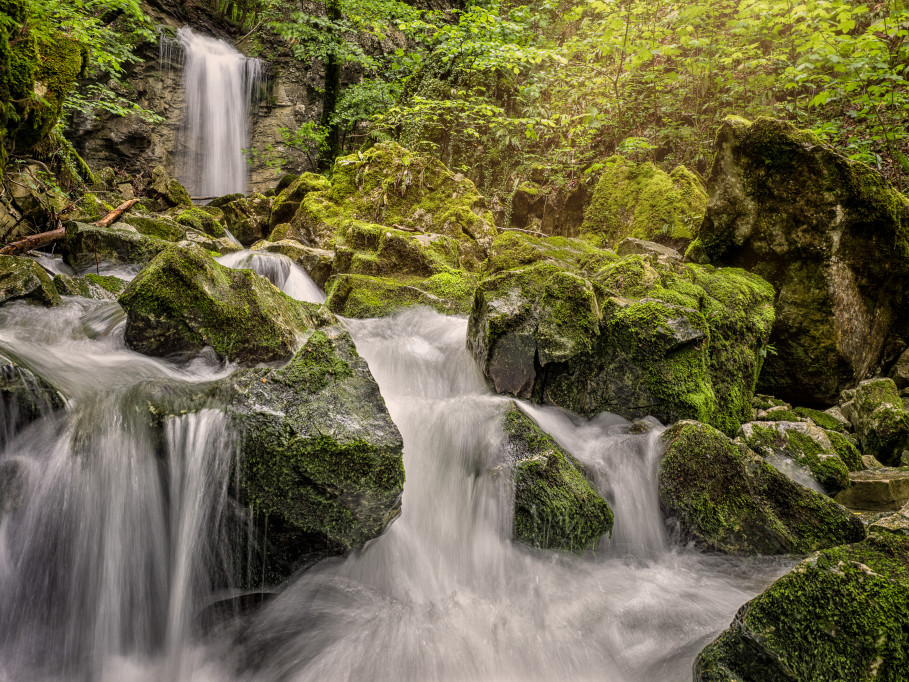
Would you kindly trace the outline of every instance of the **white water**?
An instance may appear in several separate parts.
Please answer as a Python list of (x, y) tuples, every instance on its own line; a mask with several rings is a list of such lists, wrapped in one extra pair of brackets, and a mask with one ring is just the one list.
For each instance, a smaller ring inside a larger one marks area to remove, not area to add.
[[(262, 66), (259, 60), (246, 57), (224, 41), (200, 35), (187, 28), (181, 28), (176, 35), (183, 52), (183, 59), (186, 112), (179, 140), (178, 176), (193, 197), (214, 197), (237, 192), (246, 193), (248, 170), (244, 150), (249, 144), (248, 126), (249, 109), (262, 81)], [(171, 59), (169, 43), (162, 41), (162, 58)]]
[(303, 269), (288, 257), (282, 254), (244, 250), (219, 257), (215, 260), (230, 268), (247, 268), (267, 278), (277, 287), (293, 298), (298, 300), (316, 303), (323, 303), (326, 297), (321, 290)]
[(608, 414), (589, 421), (555, 408), (523, 407), (590, 469), (617, 516), (613, 538), (604, 538), (595, 554), (579, 557), (536, 551), (510, 542), (510, 490), (500, 468), (498, 419), (508, 401), (489, 392), (464, 348), (466, 321), (418, 309), (385, 320), (348, 321), (359, 351), (368, 361), (404, 439), (406, 478), (402, 514), (386, 534), (346, 559), (328, 560), (290, 582), (237, 639), (225, 634), (202, 639), (189, 625), (201, 609), (221, 597), (211, 587), (229, 569), (220, 551), (230, 449), (220, 413), (211, 410), (166, 421), (164, 443), (156, 442), (142, 418), (145, 392), (157, 381), (177, 387), (225, 375), (229, 371), (201, 358), (182, 367), (133, 353), (122, 344), (122, 314), (116, 305), (73, 299), (51, 312), (17, 303), (0, 308), (0, 352), (11, 354), (60, 387), (71, 401), (66, 412), (43, 419), (19, 434), (0, 455), (0, 464), (15, 461), (26, 483), (20, 507), (0, 521), (0, 680), (108, 680), (115, 681), (302, 680), (537, 680), (688, 681), (695, 653), (729, 623), (735, 611), (786, 569), (785, 563), (707, 555), (672, 543), (662, 522), (656, 498), (659, 429), (640, 435), (627, 434), (628, 422)]

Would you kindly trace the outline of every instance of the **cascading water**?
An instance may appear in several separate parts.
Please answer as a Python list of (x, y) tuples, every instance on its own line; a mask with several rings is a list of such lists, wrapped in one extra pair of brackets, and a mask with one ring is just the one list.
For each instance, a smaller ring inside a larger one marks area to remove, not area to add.
[[(50, 414), (13, 435), (0, 455), (0, 465), (13, 461), (22, 482), (16, 505), (0, 520), (0, 680), (183, 680), (417, 680), (688, 680), (695, 652), (727, 625), (736, 609), (787, 568), (783, 562), (709, 555), (671, 542), (660, 515), (656, 491), (659, 425), (648, 433), (630, 434), (627, 420), (605, 414), (589, 421), (555, 408), (521, 407), (589, 468), (617, 516), (613, 537), (602, 539), (596, 553), (580, 557), (537, 551), (510, 542), (511, 493), (501, 465), (499, 418), (508, 401), (489, 392), (464, 347), (467, 321), (417, 309), (380, 320), (346, 321), (358, 347), (374, 374), (405, 443), (406, 480), (402, 515), (383, 536), (346, 558), (325, 561), (294, 579), (238, 630), (213, 628), (204, 637), (192, 626), (199, 613), (226, 596), (218, 586), (230, 569), (220, 549), (232, 446), (221, 413), (214, 408), (166, 420), (163, 442), (154, 440), (147, 424), (146, 396), (153, 386), (179, 387), (226, 376), (230, 369), (201, 358), (183, 366), (133, 353), (123, 346), (123, 315), (115, 304), (72, 299), (49, 312), (18, 303), (0, 308), (0, 349), (61, 389), (68, 398), (67, 410)], [(223, 261), (253, 268), (302, 297), (275, 263), (245, 256)]]
[[(236, 192), (245, 193), (247, 188), (248, 170), (244, 150), (248, 145), (248, 125), (249, 111), (262, 82), (262, 66), (259, 60), (246, 57), (224, 41), (200, 35), (187, 28), (181, 28), (177, 33), (177, 40), (182, 49), (186, 112), (180, 135), (177, 167), (179, 178), (193, 197), (214, 197)], [(171, 59), (168, 48), (162, 47), (162, 58)]]

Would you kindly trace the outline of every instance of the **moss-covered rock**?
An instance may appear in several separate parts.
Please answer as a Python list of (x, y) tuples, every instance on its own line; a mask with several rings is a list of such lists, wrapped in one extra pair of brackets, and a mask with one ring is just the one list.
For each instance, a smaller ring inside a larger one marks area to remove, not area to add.
[(511, 250), (507, 258), (493, 247), (487, 276), (478, 285), (468, 327), (468, 347), (496, 391), (589, 414), (610, 410), (632, 419), (652, 415), (665, 422), (691, 418), (709, 422), (731, 435), (752, 416), (751, 398), (773, 319), (772, 290), (765, 282), (741, 270), (718, 270), (636, 255), (620, 259), (592, 254), (590, 246), (573, 239), (549, 255), (545, 243), (521, 236), (525, 248)]
[(809, 419), (819, 426), (825, 429), (843, 432), (847, 432), (850, 428), (849, 422), (839, 418), (836, 416), (827, 412), (805, 407), (795, 407), (794, 413), (803, 418)]
[(767, 359), (760, 381), (762, 389), (798, 404), (833, 404), (842, 389), (869, 375), (893, 345), (904, 349), (909, 318), (909, 294), (901, 284), (909, 274), (909, 202), (873, 169), (840, 155), (810, 133), (796, 129), (786, 122), (763, 118), (751, 123), (737, 117), (725, 121), (716, 140), (717, 151), (708, 184), (710, 199), (698, 237), (687, 254), (689, 258), (718, 265), (744, 267), (768, 280), (778, 291), (776, 322), (771, 340), (778, 352)]
[(824, 430), (827, 436), (833, 450), (844, 463), (850, 471), (858, 471), (865, 468), (863, 462), (861, 453), (849, 437), (838, 431)]
[(659, 470), (659, 494), (662, 507), (668, 515), (677, 519), (683, 528), (707, 547), (732, 554), (776, 554), (803, 553), (861, 540), (865, 533), (863, 524), (858, 518), (829, 498), (790, 480), (742, 443), (732, 441), (711, 426), (691, 421), (682, 421), (670, 428), (663, 437), (668, 446)]
[(127, 287), (127, 282), (115, 276), (101, 276), (94, 273), (89, 273), (84, 276), (71, 276), (64, 274), (55, 275), (53, 279), (54, 286), (60, 295), (77, 296), (97, 300), (116, 300), (119, 295)]
[(79, 200), (76, 204), (73, 210), (67, 217), (76, 221), (89, 223), (97, 221), (115, 208), (104, 201), (94, 192), (87, 192)]
[(306, 195), (312, 192), (318, 192), (330, 190), (331, 185), (326, 177), (312, 173), (303, 173), (285, 188), (277, 193), (272, 204), (269, 220), (269, 228), (273, 229), (283, 223), (288, 223), (292, 220)]
[(907, 412), (894, 382), (889, 377), (861, 382), (855, 390), (851, 401), (843, 406), (858, 436), (863, 454), (870, 454), (886, 465), (899, 465), (905, 453), (909, 456), (909, 412)]
[[(213, 211), (198, 207), (193, 207), (182, 211), (175, 218), (175, 222), (181, 225), (187, 226), (216, 239), (221, 238), (225, 236), (225, 231), (219, 219), (213, 213)], [(219, 209), (217, 209), (218, 214), (223, 216), (223, 212)]]
[(266, 237), (269, 232), (269, 218), (271, 210), (271, 199), (261, 194), (253, 194), (248, 197), (242, 196), (220, 206), (224, 214), (224, 224), (234, 237), (245, 246), (249, 245)]
[(627, 236), (684, 249), (694, 238), (707, 204), (707, 195), (701, 179), (682, 165), (668, 174), (648, 162), (637, 164), (615, 155), (606, 161), (584, 217), (581, 233), (596, 234), (606, 247), (613, 247)]
[(103, 228), (93, 225), (71, 221), (66, 223), (66, 234), (63, 247), (63, 261), (79, 273), (95, 267), (98, 262), (145, 265), (171, 244), (164, 240), (141, 234), (132, 226), (122, 223), (116, 223), (109, 228)]
[(502, 419), (505, 455), (511, 468), (514, 484), (514, 506), (513, 539), (540, 548), (577, 552), (593, 549), (601, 536), (612, 531), (613, 515), (608, 505), (587, 479), (579, 462), (563, 449), (531, 419), (513, 404)]
[(235, 394), (227, 409), (233, 426), (241, 435), (239, 500), (261, 518), (267, 519), (266, 541), (271, 544), (262, 573), (269, 584), (282, 582), (304, 563), (325, 555), (343, 553), (382, 533), (398, 514), (404, 479), (401, 436), (391, 419), (377, 385), (346, 331), (334, 325), (315, 330), (287, 366), (277, 369), (242, 370), (230, 378)]
[(6, 445), (7, 439), (28, 424), (49, 413), (64, 406), (64, 398), (54, 387), (10, 358), (0, 354), (0, 448)]
[(366, 275), (350, 274), (333, 275), (326, 286), (326, 306), (333, 312), (346, 317), (364, 318), (385, 316), (403, 308), (413, 306), (426, 306), (445, 314), (467, 314), (471, 308), (476, 280), (474, 276), (459, 270), (442, 272), (423, 279), (416, 277), (374, 277)]
[(739, 436), (748, 447), (776, 467), (779, 460), (790, 460), (800, 467), (807, 469), (828, 495), (833, 496), (849, 486), (849, 468), (839, 457), (826, 432), (815, 424), (799, 422), (777, 421), (775, 422), (755, 422), (744, 424), (739, 432)]
[(152, 203), (156, 210), (163, 211), (173, 207), (183, 206), (192, 207), (192, 200), (186, 188), (170, 175), (164, 167), (159, 165), (153, 169), (149, 183), (145, 189), (145, 196)]
[(320, 287), (324, 287), (332, 274), (333, 264), (335, 254), (331, 251), (306, 246), (299, 242), (291, 239), (275, 241), (263, 240), (252, 245), (250, 249), (254, 251), (259, 250), (285, 255), (293, 260), (304, 269), (313, 281)]
[(909, 539), (887, 534), (875, 534), (862, 543), (824, 550), (805, 559), (789, 573), (739, 610), (730, 627), (701, 652), (695, 664), (695, 680), (702, 682), (763, 682), (767, 680), (876, 680), (896, 682), (904, 679), (909, 668), (909, 630), (904, 626), (909, 620)]
[(10, 301), (23, 300), (29, 303), (47, 306), (53, 306), (60, 303), (60, 297), (50, 276), (32, 259), (23, 257), (0, 255), (0, 305)]
[(282, 293), (266, 279), (248, 270), (237, 270), (221, 266), (199, 247), (185, 248), (174, 246), (161, 253), (134, 279), (118, 299), (127, 314), (125, 341), (130, 348), (150, 355), (193, 354), (210, 345), (221, 358), (250, 363), (285, 360), (292, 356), (302, 335), (332, 318), (322, 307), (296, 301)]
[[(129, 225), (136, 229), (140, 234), (171, 242), (181, 241), (186, 235), (186, 228), (181, 224), (162, 214), (146, 214), (138, 212), (125, 215), (119, 222)], [(118, 226), (115, 222), (115, 227), (123, 227)]]

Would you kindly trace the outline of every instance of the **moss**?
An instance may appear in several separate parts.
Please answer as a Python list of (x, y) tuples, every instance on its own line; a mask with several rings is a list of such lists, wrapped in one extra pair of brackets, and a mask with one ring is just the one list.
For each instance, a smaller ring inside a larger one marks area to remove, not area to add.
[(66, 224), (66, 234), (63, 250), (63, 258), (65, 263), (77, 271), (82, 271), (95, 267), (98, 262), (141, 264), (147, 263), (171, 244), (167, 241), (143, 235), (133, 230), (116, 229), (116, 224), (111, 228), (103, 228), (73, 221)]
[(827, 497), (794, 483), (743, 445), (731, 441), (711, 426), (683, 420), (663, 434), (668, 446), (659, 471), (659, 494), (663, 508), (681, 521), (684, 528), (709, 547), (733, 554), (775, 554), (800, 553), (860, 540), (864, 537), (864, 527), (856, 517)]
[(862, 459), (861, 453), (850, 440), (841, 433), (836, 431), (826, 430), (827, 435), (837, 456), (845, 463), (849, 471), (859, 471), (865, 468)]
[(64, 274), (55, 275), (53, 279), (54, 285), (60, 295), (78, 296), (98, 300), (115, 300), (125, 287), (127, 283), (114, 276), (100, 276), (93, 273), (83, 276), (76, 276), (72, 277)]
[(158, 215), (151, 215), (131, 214), (121, 218), (123, 222), (133, 227), (141, 234), (151, 237), (171, 242), (179, 241), (185, 238), (186, 231), (183, 225)]
[(578, 463), (528, 417), (513, 405), (501, 421), (506, 436), (505, 451), (513, 465), (515, 500), (513, 524), (513, 539), (532, 546), (576, 552), (593, 549), (601, 536), (612, 531), (613, 515), (608, 505), (585, 478)]
[(74, 219), (84, 222), (95, 222), (111, 211), (113, 207), (101, 200), (93, 193), (86, 193), (77, 203), (73, 212), (68, 216)]
[(695, 675), (698, 680), (732, 679), (749, 682), (771, 679), (813, 680), (878, 680), (894, 682), (904, 679), (909, 662), (909, 597), (909, 540), (889, 534), (873, 535), (859, 544), (824, 550), (806, 559), (762, 594), (741, 608), (729, 629), (701, 653), (695, 665)]
[(12, 301), (21, 300), (31, 304), (53, 306), (60, 303), (60, 297), (51, 278), (34, 260), (24, 257), (0, 255), (0, 305)]
[(825, 430), (829, 430), (843, 432), (847, 431), (848, 426), (839, 420), (824, 412), (815, 409), (803, 407), (797, 407), (793, 410), (798, 416), (810, 419), (816, 424)]
[(225, 236), (225, 231), (219, 220), (209, 211), (199, 207), (193, 207), (179, 213), (174, 220), (179, 224), (190, 227), (202, 233), (215, 238), (220, 238)]
[(618, 155), (607, 160), (584, 218), (582, 232), (599, 234), (607, 246), (613, 247), (624, 238), (631, 237), (682, 247), (693, 239), (706, 207), (707, 194), (699, 178), (684, 167), (678, 167), (669, 175), (649, 163), (634, 164)]
[(103, 276), (93, 273), (88, 273), (84, 276), (86, 280), (113, 294), (119, 295), (127, 286), (127, 282), (115, 276)]
[(445, 314), (466, 314), (470, 308), (475, 279), (470, 274), (459, 272), (444, 272), (425, 279), (414, 277), (401, 277), (387, 278), (353, 274), (333, 275), (326, 285), (327, 300), (326, 305), (331, 311), (347, 317), (364, 318), (386, 316), (402, 308), (419, 305), (430, 307)]
[(792, 410), (774, 410), (766, 413), (766, 415), (760, 418), (761, 421), (778, 422), (776, 421), (795, 422), (801, 421), (801, 416), (796, 412)]
[(301, 202), (309, 192), (324, 192), (330, 188), (330, 182), (323, 176), (310, 173), (304, 173), (297, 177), (284, 188), (279, 190), (272, 205), (269, 223), (271, 227), (290, 222), (299, 208)]

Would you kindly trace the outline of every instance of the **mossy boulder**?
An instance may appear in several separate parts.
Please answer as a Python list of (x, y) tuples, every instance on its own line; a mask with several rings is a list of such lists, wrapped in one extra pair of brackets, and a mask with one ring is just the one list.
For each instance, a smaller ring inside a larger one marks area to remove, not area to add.
[(512, 403), (501, 422), (505, 437), (503, 445), (505, 457), (511, 470), (514, 484), (513, 538), (517, 541), (545, 549), (580, 552), (594, 548), (600, 537), (612, 531), (613, 515), (607, 503), (586, 478), (582, 464), (564, 450), (529, 417)]
[(849, 467), (839, 457), (826, 432), (818, 426), (812, 423), (784, 421), (774, 422), (752, 422), (743, 425), (739, 432), (739, 436), (748, 447), (774, 466), (783, 470), (782, 465), (790, 462), (799, 467), (807, 470), (828, 495), (832, 496), (849, 487)]
[(62, 408), (65, 402), (63, 397), (55, 388), (28, 369), (7, 356), (0, 354), (0, 448), (6, 445), (7, 440), (23, 427), (54, 410)]
[(710, 199), (697, 239), (686, 256), (696, 261), (745, 268), (769, 281), (778, 292), (776, 320), (771, 341), (778, 352), (767, 359), (760, 380), (761, 389), (797, 404), (832, 405), (842, 390), (869, 376), (881, 362), (890, 362), (909, 342), (909, 292), (903, 284), (909, 276), (909, 201), (870, 167), (846, 158), (808, 132), (798, 130), (785, 122), (761, 117), (753, 123), (732, 116), (724, 122), (717, 137), (715, 158), (708, 183)]
[(141, 234), (138, 230), (130, 225), (119, 222), (108, 228), (72, 221), (66, 222), (66, 232), (63, 248), (63, 261), (78, 272), (95, 268), (97, 263), (137, 264), (142, 265), (149, 263), (154, 257), (170, 246), (170, 242), (154, 237)]
[(295, 179), (285, 188), (277, 193), (272, 204), (269, 220), (269, 228), (273, 229), (283, 223), (289, 223), (294, 217), (303, 199), (311, 192), (327, 191), (331, 186), (329, 180), (323, 176), (312, 173), (304, 173)]
[(335, 252), (306, 246), (292, 238), (278, 241), (271, 241), (265, 240), (257, 242), (249, 248), (254, 251), (258, 250), (285, 255), (290, 258), (303, 268), (314, 282), (321, 287), (325, 286), (332, 273)]
[(313, 332), (287, 365), (279, 369), (242, 370), (230, 378), (234, 395), (227, 409), (233, 427), (240, 435), (239, 466), (239, 500), (265, 522), (266, 564), (253, 578), (270, 583), (281, 583), (302, 565), (326, 555), (343, 553), (382, 533), (399, 513), (404, 480), (401, 436), (390, 417), (378, 387), (363, 359), (359, 356), (348, 333), (338, 326), (325, 326)]
[(170, 242), (180, 241), (186, 237), (186, 228), (171, 218), (161, 214), (147, 214), (139, 212), (126, 214), (119, 222), (131, 226), (141, 234)]
[(67, 217), (76, 221), (89, 223), (97, 221), (115, 208), (102, 200), (98, 195), (93, 192), (87, 192), (79, 200), (73, 210)]
[(60, 295), (77, 296), (97, 300), (116, 300), (119, 295), (127, 287), (127, 282), (115, 276), (102, 276), (91, 272), (83, 276), (71, 276), (64, 274), (55, 275), (53, 279), (54, 286)]
[(589, 205), (586, 210), (581, 228), (582, 233), (596, 235), (606, 247), (614, 247), (624, 238), (631, 237), (667, 245), (677, 249), (684, 249), (695, 237), (707, 204), (707, 194), (700, 178), (682, 165), (668, 174), (650, 162), (634, 163), (620, 156), (614, 156), (606, 161)]
[(459, 270), (441, 272), (426, 278), (414, 277), (377, 277), (355, 274), (341, 274), (332, 276), (326, 287), (327, 298), (325, 304), (331, 311), (346, 317), (364, 318), (385, 316), (406, 307), (417, 306), (426, 306), (445, 314), (467, 314), (471, 308), (476, 279), (473, 275)]
[(736, 555), (804, 553), (862, 540), (865, 533), (864, 526), (858, 518), (828, 497), (792, 481), (741, 442), (734, 442), (712, 427), (693, 421), (682, 421), (670, 428), (663, 436), (667, 448), (659, 469), (659, 494), (661, 505), (667, 515), (678, 520), (682, 528), (708, 548)]
[(268, 222), (271, 209), (271, 199), (261, 194), (256, 193), (248, 197), (242, 196), (220, 206), (224, 214), (224, 224), (233, 236), (243, 245), (247, 246), (266, 237), (269, 233)]
[(909, 620), (909, 539), (891, 534), (874, 534), (862, 543), (820, 551), (807, 558), (763, 593), (743, 606), (736, 615), (729, 628), (700, 653), (694, 667), (694, 679), (700, 682), (763, 682), (767, 680), (885, 680), (894, 682), (905, 679), (909, 663), (909, 630), (905, 625)]
[(160, 356), (193, 354), (210, 345), (222, 359), (252, 363), (286, 360), (293, 355), (303, 334), (331, 319), (330, 315), (319, 306), (295, 301), (281, 292), (265, 278), (249, 270), (236, 270), (222, 266), (200, 248), (172, 246), (157, 257), (130, 283), (118, 300), (127, 314), (125, 341), (130, 348), (146, 354)]
[(192, 207), (191, 197), (185, 187), (172, 177), (164, 167), (160, 165), (153, 168), (150, 180), (145, 189), (145, 196), (158, 211), (164, 211), (170, 208), (181, 206)]
[(51, 278), (38, 263), (29, 258), (16, 256), (0, 255), (0, 305), (11, 301), (22, 300), (28, 303), (49, 306), (60, 304), (60, 297)]
[(863, 454), (872, 455), (886, 465), (899, 465), (904, 457), (909, 461), (909, 416), (894, 382), (889, 377), (861, 382), (852, 395), (852, 399), (843, 406), (846, 413), (855, 428)]
[[(751, 398), (773, 319), (772, 290), (767, 283), (741, 270), (706, 268), (637, 255), (623, 257), (595, 255), (578, 240), (547, 253), (543, 240), (522, 239), (525, 249), (514, 249), (506, 259), (492, 248), (487, 275), (478, 285), (468, 326), (468, 345), (478, 365), (496, 391), (589, 414), (610, 410), (632, 419), (651, 415), (665, 423), (690, 417), (713, 424), (731, 435), (752, 415)], [(516, 265), (511, 269), (496, 271), (498, 267)]]
[[(193, 207), (182, 211), (176, 215), (175, 222), (181, 225), (187, 226), (211, 237), (217, 239), (221, 238), (225, 236), (225, 231), (223, 226), (218, 218), (213, 211), (198, 207)], [(223, 212), (217, 209), (219, 215), (223, 216)]]

